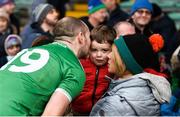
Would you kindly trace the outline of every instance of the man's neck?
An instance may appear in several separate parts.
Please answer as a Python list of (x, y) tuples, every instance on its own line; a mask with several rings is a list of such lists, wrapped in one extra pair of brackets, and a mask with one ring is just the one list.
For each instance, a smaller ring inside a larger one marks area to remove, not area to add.
[(69, 50), (70, 48), (72, 52), (73, 50), (73, 52), (77, 57), (78, 55), (78, 50), (77, 46), (74, 46), (73, 42), (66, 40), (55, 40), (56, 42), (66, 44), (64, 45), (68, 46)]

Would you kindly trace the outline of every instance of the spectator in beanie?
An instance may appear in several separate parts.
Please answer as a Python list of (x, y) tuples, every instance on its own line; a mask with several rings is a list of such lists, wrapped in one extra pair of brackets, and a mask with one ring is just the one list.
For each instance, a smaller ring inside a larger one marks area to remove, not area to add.
[(9, 15), (4, 9), (0, 8), (0, 57), (7, 55), (6, 54), (4, 47), (4, 42), (6, 38), (10, 33), (11, 35), (11, 30), (9, 24), (9, 19), (10, 21), (9, 16)]
[(88, 3), (88, 12), (89, 16), (81, 17), (80, 19), (88, 26), (90, 31), (95, 27), (97, 27), (99, 25), (104, 23), (107, 18), (107, 11), (105, 5), (100, 1), (102, 0), (89, 0)]
[(7, 56), (0, 57), (0, 67), (1, 67), (13, 58), (21, 49), (22, 40), (18, 35), (12, 34), (8, 36), (5, 40), (4, 47), (7, 54)]
[[(34, 19), (32, 15), (30, 15), (29, 21), (28, 22), (24, 27), (20, 34), (20, 37), (21, 35), (22, 39), (25, 39), (27, 35), (28, 35), (30, 30), (31, 30), (31, 26), (30, 26), (34, 21), (33, 22)], [(30, 10), (31, 14), (32, 14), (32, 13), (34, 10), (39, 4), (46, 3), (46, 0), (33, 0), (31, 7), (31, 12)]]
[(29, 33), (25, 33), (28, 35), (22, 35), (22, 37), (24, 37), (23, 41), (22, 46), (23, 50), (25, 48), (27, 48), (31, 47), (32, 43), (38, 36), (45, 35), (51, 38), (52, 38), (52, 31), (55, 25), (58, 20), (58, 14), (53, 6), (49, 4), (39, 4), (34, 10), (32, 13), (34, 22), (31, 25), (31, 29), (30, 27)]
[(130, 17), (129, 22), (133, 24), (135, 26), (136, 32), (136, 33), (143, 34), (148, 37), (154, 33), (152, 31), (149, 24), (150, 23), (153, 11), (152, 4), (147, 0), (135, 0), (135, 1), (132, 7), (131, 6)]
[(106, 6), (108, 10), (109, 14), (109, 17), (107, 21), (107, 25), (110, 26), (114, 26), (117, 22), (122, 21), (124, 21), (128, 19), (129, 17), (129, 15), (121, 9), (119, 5), (118, 0), (102, 0), (102, 1)]
[[(131, 23), (135, 26), (136, 33), (140, 34), (144, 34), (147, 38), (147, 39), (151, 37), (154, 33), (152, 30), (151, 24), (151, 20), (153, 13), (153, 8), (151, 3), (147, 0), (135, 0), (135, 1), (131, 9), (130, 16), (131, 14), (129, 21)], [(164, 55), (160, 53), (160, 50), (157, 54), (159, 55), (160, 69), (161, 72), (166, 74), (169, 78), (170, 76), (169, 71), (169, 67), (167, 65), (165, 61), (165, 59)], [(161, 37), (163, 38), (162, 35)]]
[(11, 32), (15, 34), (20, 34), (20, 23), (18, 18), (17, 20), (17, 17), (13, 14), (15, 13), (13, 13), (16, 6), (15, 5), (14, 0), (0, 0), (0, 8), (1, 8), (5, 9), (8, 14), (9, 14), (10, 18), (10, 24), (12, 32), (11, 30)]
[(180, 45), (174, 52), (171, 59), (172, 71), (172, 93), (173, 95), (171, 97), (170, 103), (165, 103), (162, 105), (161, 106), (161, 115), (166, 116), (180, 116)]
[(149, 43), (144, 35), (138, 34), (122, 36), (120, 38), (114, 41), (112, 48), (112, 52), (107, 56), (109, 57), (108, 64), (108, 71), (116, 76), (114, 79), (109, 78), (111, 81), (109, 89), (99, 101), (95, 105), (92, 110), (90, 114), (92, 116), (160, 116), (160, 104), (170, 101), (171, 91), (169, 82), (162, 76), (149, 73), (145, 72), (147, 68), (148, 69), (156, 69), (158, 65), (158, 61), (154, 52), (154, 46)]

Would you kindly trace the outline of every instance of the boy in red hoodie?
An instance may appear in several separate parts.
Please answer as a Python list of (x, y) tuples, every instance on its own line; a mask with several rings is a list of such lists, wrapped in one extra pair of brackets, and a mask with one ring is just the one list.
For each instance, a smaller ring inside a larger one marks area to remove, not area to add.
[(98, 101), (108, 88), (109, 82), (106, 78), (105, 80), (105, 75), (108, 75), (108, 70), (107, 63), (108, 59), (107, 55), (111, 52), (111, 46), (113, 42), (116, 37), (116, 33), (114, 29), (110, 27), (103, 25), (99, 25), (101, 26), (98, 26), (91, 31), (91, 45), (89, 55), (87, 59), (81, 59), (81, 63), (85, 71), (86, 75), (86, 80), (83, 91), (81, 93), (72, 103), (72, 111), (73, 115), (77, 115), (79, 116), (83, 115), (84, 116), (88, 116), (94, 104)]

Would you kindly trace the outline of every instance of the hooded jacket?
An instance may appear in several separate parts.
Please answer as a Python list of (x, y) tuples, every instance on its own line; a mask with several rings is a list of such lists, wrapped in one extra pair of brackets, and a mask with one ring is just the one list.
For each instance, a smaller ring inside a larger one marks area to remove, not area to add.
[(160, 104), (165, 102), (169, 102), (170, 101), (171, 91), (169, 82), (164, 78), (163, 77), (147, 73), (141, 73), (125, 79), (112, 80), (110, 86), (110, 88), (106, 93), (103, 98), (99, 100), (93, 108), (90, 114), (92, 116), (155, 116), (159, 116), (160, 114)]
[(72, 107), (73, 111), (78, 112), (76, 113), (87, 114), (87, 116), (90, 112), (93, 106), (102, 96), (107, 90), (109, 85), (109, 80), (107, 79), (105, 79), (105, 75), (109, 74), (108, 73), (108, 70), (107, 65), (99, 67), (98, 67), (92, 63), (90, 59), (81, 59), (81, 63), (85, 71), (86, 75), (86, 81), (83, 90), (79, 96), (72, 102)]

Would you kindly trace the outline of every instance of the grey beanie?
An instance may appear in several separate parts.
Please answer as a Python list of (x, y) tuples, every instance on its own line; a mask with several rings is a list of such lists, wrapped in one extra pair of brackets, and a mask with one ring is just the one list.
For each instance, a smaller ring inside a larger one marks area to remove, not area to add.
[(51, 5), (46, 3), (45, 4), (43, 3), (41, 4), (40, 4), (37, 6), (36, 7), (33, 11), (32, 13), (34, 22), (42, 23), (43, 19), (45, 18), (49, 11), (50, 11), (55, 8)]

